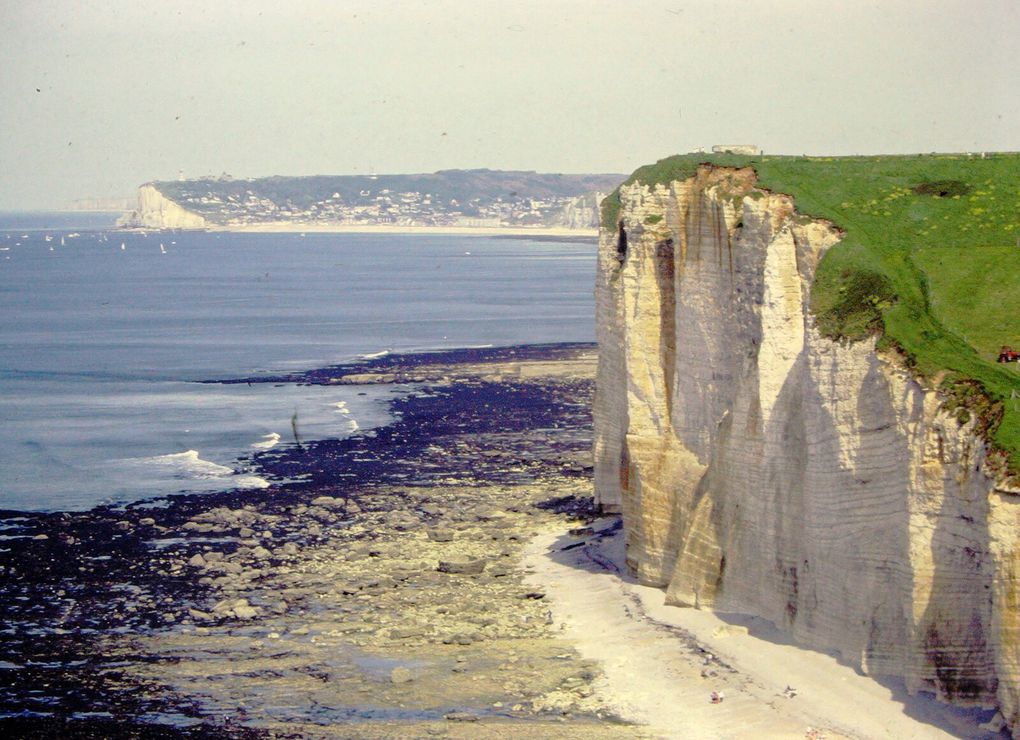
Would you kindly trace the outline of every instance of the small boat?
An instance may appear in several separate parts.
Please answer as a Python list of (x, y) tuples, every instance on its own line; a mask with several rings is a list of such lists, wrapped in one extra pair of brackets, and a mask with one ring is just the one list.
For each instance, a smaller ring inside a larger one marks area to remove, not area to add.
[(126, 245), (123, 241), (121, 245), (121, 250), (126, 250)]
[(165, 247), (163, 243), (160, 243), (160, 249), (162, 254), (166, 254), (167, 253)]

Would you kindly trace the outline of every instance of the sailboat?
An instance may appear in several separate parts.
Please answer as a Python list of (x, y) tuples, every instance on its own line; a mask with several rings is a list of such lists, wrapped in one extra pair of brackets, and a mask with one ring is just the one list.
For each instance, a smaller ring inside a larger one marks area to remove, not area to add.
[(167, 253), (165, 247), (163, 243), (160, 243), (160, 249), (162, 254), (166, 254)]

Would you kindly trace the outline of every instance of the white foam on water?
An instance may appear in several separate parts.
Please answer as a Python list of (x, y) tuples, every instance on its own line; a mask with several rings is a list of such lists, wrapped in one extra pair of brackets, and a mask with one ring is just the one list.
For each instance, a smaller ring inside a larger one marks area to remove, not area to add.
[(348, 423), (348, 427), (350, 432), (358, 431), (359, 427), (358, 422), (354, 419), (350, 419)]
[(253, 449), (265, 451), (271, 449), (277, 445), (281, 438), (280, 434), (273, 432), (262, 436), (261, 441), (254, 442), (249, 446)]
[(188, 450), (184, 452), (168, 454), (142, 458), (134, 458), (127, 461), (136, 464), (157, 466), (165, 471), (173, 473), (176, 477), (200, 479), (221, 478), (232, 476), (234, 472), (231, 468), (209, 461), (201, 459), (197, 450)]
[(339, 401), (334, 404), (335, 408), (336, 408), (338, 413), (348, 415), (351, 413), (346, 401)]
[[(271, 485), (268, 481), (258, 476), (242, 472), (236, 472), (230, 468), (201, 458), (197, 450), (188, 450), (184, 452), (139, 458), (132, 458), (122, 461), (133, 466), (154, 468), (162, 475), (171, 477), (178, 480), (212, 483), (214, 489), (236, 488), (263, 489)], [(201, 489), (208, 488), (208, 485), (200, 485)]]
[(261, 477), (252, 475), (237, 476), (231, 481), (232, 485), (238, 488), (251, 489), (264, 489), (270, 487), (270, 483)]
[(366, 354), (363, 354), (358, 357), (361, 359), (373, 359), (380, 358), (386, 356), (390, 354), (390, 350), (383, 350), (378, 352)]

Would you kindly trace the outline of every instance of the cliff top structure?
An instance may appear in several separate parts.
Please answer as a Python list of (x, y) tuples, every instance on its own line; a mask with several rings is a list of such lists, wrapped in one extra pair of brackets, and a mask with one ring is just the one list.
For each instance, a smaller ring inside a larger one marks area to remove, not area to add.
[[(1020, 153), (831, 157), (761, 156), (695, 153), (670, 157), (636, 170), (624, 183), (653, 187), (691, 178), (703, 162), (714, 167), (754, 168), (759, 188), (794, 196), (800, 216), (826, 219), (844, 232), (842, 240), (822, 259), (811, 293), (810, 308), (822, 336), (844, 341), (859, 340), (875, 333), (881, 336), (880, 347), (896, 347), (918, 374), (933, 381), (956, 400), (960, 419), (976, 414), (983, 432), (1007, 457), (1010, 470), (1020, 474), (1020, 374), (1015, 366), (996, 363), (1002, 345), (1020, 343)], [(619, 188), (602, 203), (603, 228), (618, 230), (620, 195)]]

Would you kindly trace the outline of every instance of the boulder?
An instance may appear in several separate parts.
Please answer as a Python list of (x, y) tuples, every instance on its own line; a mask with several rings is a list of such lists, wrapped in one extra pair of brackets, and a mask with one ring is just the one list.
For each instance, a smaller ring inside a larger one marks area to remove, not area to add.
[(455, 556), (448, 559), (440, 560), (437, 569), (440, 572), (452, 574), (462, 574), (473, 575), (482, 573), (486, 566), (486, 560), (470, 556)]

